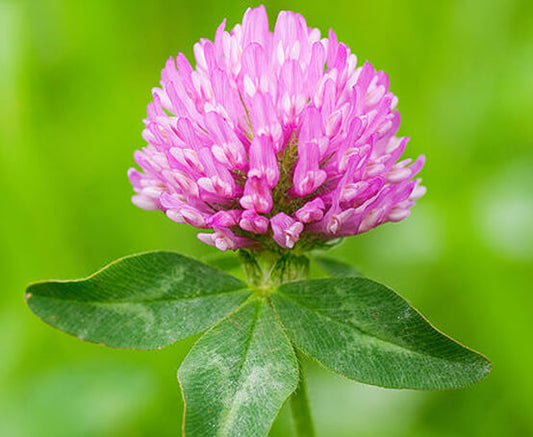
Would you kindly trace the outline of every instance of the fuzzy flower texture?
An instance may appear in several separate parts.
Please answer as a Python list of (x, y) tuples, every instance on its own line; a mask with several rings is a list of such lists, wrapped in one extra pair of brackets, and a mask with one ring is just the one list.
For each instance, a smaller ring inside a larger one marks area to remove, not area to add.
[(143, 136), (149, 145), (135, 153), (135, 162), (144, 170), (129, 169), (129, 177), (136, 192), (132, 202), (143, 209), (164, 211), (170, 219), (212, 232), (198, 234), (198, 239), (223, 251), (251, 247), (274, 250), (298, 247), (305, 250), (336, 238), (363, 233), (385, 222), (396, 222), (407, 218), (415, 201), (426, 192), (419, 179), (413, 179), (423, 166), (424, 158), (399, 160), (409, 139), (396, 136), (400, 123), (400, 113), (395, 110), (398, 100), (389, 90), (389, 77), (368, 63), (358, 66), (356, 56), (331, 32), (323, 39), (318, 29), (309, 28), (301, 15), (286, 11), (279, 13), (273, 33), (269, 29), (265, 7), (246, 10), (242, 23), (227, 32), (223, 21), (217, 30), (213, 41), (202, 39), (194, 45), (195, 69), (182, 53), (168, 60), (162, 72), (161, 87), (153, 89), (153, 100), (149, 105)]

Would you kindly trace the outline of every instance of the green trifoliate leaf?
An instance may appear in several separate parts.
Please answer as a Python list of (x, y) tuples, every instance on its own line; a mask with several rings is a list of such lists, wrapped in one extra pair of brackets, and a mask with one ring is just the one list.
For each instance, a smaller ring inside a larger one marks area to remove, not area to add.
[(438, 331), (403, 299), (387, 287), (367, 279), (359, 278), (321, 279), (290, 283), (280, 286), (278, 292), (272, 294), (273, 304), (289, 336), (299, 348), (325, 366), (341, 374), (364, 383), (390, 388), (445, 389), (460, 387), (479, 381), (490, 371), (490, 363), (486, 358), (464, 347)]
[(118, 260), (86, 279), (70, 281), (55, 281), (35, 283), (27, 287), (26, 298), (30, 309), (46, 323), (76, 336), (81, 339), (120, 348), (153, 349), (164, 347), (178, 340), (203, 331), (224, 317), (240, 305), (250, 294), (246, 284), (233, 277), (192, 259), (172, 252), (157, 251), (126, 257)]
[(272, 423), (287, 397), (295, 390), (298, 380), (298, 366), (293, 349), (277, 320), (270, 306), (265, 300), (255, 298), (207, 332), (195, 345), (180, 367), (178, 375), (182, 388), (185, 405), (184, 435), (188, 437), (227, 436), (266, 436)]
[(356, 277), (360, 276), (360, 275), (356, 268), (351, 265), (335, 259), (330, 257), (319, 255), (321, 256), (315, 256), (313, 259), (319, 267), (331, 276), (340, 278), (345, 277)]

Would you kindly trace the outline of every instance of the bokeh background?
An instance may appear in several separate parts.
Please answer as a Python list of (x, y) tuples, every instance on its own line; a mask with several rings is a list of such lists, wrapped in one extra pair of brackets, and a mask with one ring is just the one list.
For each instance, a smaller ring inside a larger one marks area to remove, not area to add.
[[(52, 278), (73, 278), (87, 275), (115, 258), (138, 251), (167, 248), (203, 258), (211, 256), (215, 250), (199, 242), (191, 228), (171, 222), (161, 214), (142, 211), (130, 204), (131, 189), (125, 175), (135, 149), (143, 146), (141, 121), (165, 60), (180, 51), (191, 57), (193, 43), (201, 37), (211, 37), (224, 16), (231, 26), (240, 20), (249, 3), (216, 1), (0, 0), (0, 183), (1, 189), (0, 406), (0, 435), (8, 437), (147, 436), (177, 436), (181, 422), (182, 404), (175, 373), (194, 338), (156, 352), (117, 351), (81, 342), (43, 324), (24, 306), (23, 290), (30, 281)], [(422, 175), (429, 191), (406, 222), (382, 227), (346, 241), (331, 254), (354, 264), (366, 274), (395, 288), (444, 331), (489, 356), (493, 362), (493, 374), (476, 386), (449, 392), (388, 391), (343, 380), (308, 363), (308, 382), (318, 435), (339, 437), (462, 436), (533, 436), (533, 4), (530, 0), (364, 1), (331, 1), (316, 3), (303, 0), (267, 3), (271, 20), (281, 8), (303, 12), (309, 24), (326, 32), (330, 27), (364, 60), (389, 73), (403, 119), (401, 134), (412, 136), (407, 153), (428, 155)], [(292, 436), (291, 416), (284, 408), (270, 435)]]

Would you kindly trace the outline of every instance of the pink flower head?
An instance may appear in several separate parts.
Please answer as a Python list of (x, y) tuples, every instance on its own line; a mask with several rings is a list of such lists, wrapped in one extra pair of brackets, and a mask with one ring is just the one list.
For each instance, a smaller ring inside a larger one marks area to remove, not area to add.
[(365, 232), (383, 223), (400, 221), (407, 217), (416, 200), (426, 192), (419, 179), (413, 179), (423, 166), (424, 158), (399, 160), (409, 139), (396, 136), (400, 123), (400, 114), (396, 109), (397, 99), (389, 90), (388, 76), (367, 63), (357, 67), (357, 57), (330, 31), (327, 38), (321, 38), (320, 30), (309, 28), (301, 15), (286, 11), (280, 12), (273, 32), (269, 31), (265, 7), (246, 10), (242, 24), (225, 31), (225, 20), (218, 28), (213, 41), (202, 39), (194, 46), (196, 65), (194, 69), (182, 53), (168, 60), (162, 72), (161, 87), (153, 89), (153, 100), (149, 105), (143, 136), (149, 145), (134, 154), (142, 172), (130, 168), (129, 176), (136, 192), (133, 201), (140, 208), (162, 210), (172, 220), (213, 231), (199, 234), (201, 240), (222, 250), (257, 247), (292, 249), (296, 244), (306, 247), (331, 239)]

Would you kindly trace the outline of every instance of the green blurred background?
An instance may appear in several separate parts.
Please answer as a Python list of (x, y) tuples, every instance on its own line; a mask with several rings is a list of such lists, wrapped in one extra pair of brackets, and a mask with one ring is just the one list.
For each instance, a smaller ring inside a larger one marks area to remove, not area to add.
[[(131, 188), (125, 175), (135, 149), (143, 146), (141, 121), (165, 60), (180, 51), (191, 57), (193, 43), (201, 37), (212, 37), (219, 22), (226, 16), (231, 26), (240, 20), (248, 2), (123, 1), (0, 0), (0, 181), (2, 188), (0, 339), (0, 435), (8, 437), (145, 436), (177, 436), (183, 410), (175, 372), (194, 339), (154, 352), (117, 351), (82, 342), (43, 325), (23, 304), (23, 290), (30, 281), (52, 278), (73, 278), (87, 275), (115, 258), (138, 251), (170, 249), (200, 257), (210, 256), (215, 250), (199, 242), (191, 228), (173, 223), (161, 214), (142, 211), (130, 203)], [(400, 133), (413, 137), (407, 152), (411, 157), (425, 152), (428, 162), (422, 173), (428, 192), (405, 223), (383, 227), (346, 241), (332, 254), (357, 265), (366, 275), (394, 287), (445, 332), (491, 357), (494, 372), (478, 386), (447, 392), (390, 391), (349, 382), (309, 364), (309, 390), (319, 436), (533, 436), (533, 285), (533, 3), (529, 0), (397, 1), (329, 1), (322, 4), (302, 1), (271, 2), (266, 6), (272, 20), (281, 8), (302, 12), (310, 24), (326, 33), (331, 26), (359, 57), (390, 73), (392, 90), (399, 96), (403, 122)], [(285, 408), (272, 431), (273, 436), (292, 435), (292, 423)]]

